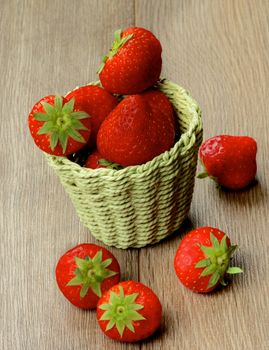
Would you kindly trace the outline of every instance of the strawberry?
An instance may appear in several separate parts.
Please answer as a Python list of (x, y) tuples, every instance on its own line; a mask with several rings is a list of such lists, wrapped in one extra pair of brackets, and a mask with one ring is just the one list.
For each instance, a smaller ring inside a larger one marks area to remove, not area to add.
[(107, 336), (115, 340), (126, 342), (135, 342), (147, 338), (157, 330), (161, 324), (162, 308), (160, 301), (154, 292), (148, 287), (139, 282), (129, 281), (124, 281), (110, 288), (100, 299), (97, 305), (97, 319), (102, 330)]
[(42, 150), (47, 153), (59, 156), (72, 154), (82, 148), (90, 136), (90, 116), (83, 110), (82, 106), (73, 99), (69, 101), (62, 97), (50, 95), (43, 98), (35, 104), (28, 117), (28, 123), (31, 134), (37, 146)]
[(66, 100), (70, 100), (74, 98), (76, 102), (81, 106), (82, 110), (89, 114), (91, 117), (91, 136), (89, 140), (89, 146), (94, 148), (96, 141), (96, 137), (100, 126), (109, 113), (115, 108), (118, 103), (117, 98), (112, 95), (108, 92), (101, 88), (97, 86), (92, 85), (88, 85), (77, 88), (65, 96)]
[(112, 93), (123, 94), (135, 94), (141, 92), (155, 84), (159, 78), (161, 70), (162, 62), (161, 54), (162, 50), (159, 40), (149, 31), (143, 28), (133, 27), (122, 31), (118, 29), (115, 33), (115, 40), (108, 55), (103, 57), (103, 62), (98, 71), (101, 82), (104, 88)]
[(120, 276), (120, 267), (115, 257), (105, 248), (92, 244), (81, 244), (66, 252), (59, 260), (56, 267), (56, 280), (59, 288), (66, 298), (74, 305), (83, 309), (90, 309), (95, 308), (99, 299), (103, 293), (115, 284), (119, 282)]
[(122, 100), (114, 110), (109, 115), (100, 127), (97, 139), (97, 148), (101, 155), (106, 159), (112, 162), (125, 166), (142, 164), (152, 159), (156, 156), (168, 150), (173, 146), (175, 138), (175, 122), (172, 105), (167, 98), (162, 92), (152, 90), (136, 95), (131, 95)]
[(234, 190), (242, 189), (251, 183), (254, 179), (256, 174), (257, 168), (256, 162), (257, 144), (253, 138), (246, 136), (239, 136), (221, 135), (210, 138), (203, 143), (200, 149), (200, 159), (206, 171), (198, 175), (199, 178), (210, 177), (217, 181), (219, 185)]
[(118, 164), (110, 162), (104, 159), (98, 151), (99, 150), (95, 150), (89, 155), (84, 166), (84, 167), (89, 168), (95, 169), (100, 168), (108, 168), (118, 170), (120, 170), (122, 167)]
[(174, 259), (174, 265), (175, 271), (179, 279), (185, 286), (193, 291), (201, 293), (207, 293), (216, 288), (219, 283), (226, 285), (224, 278), (226, 273), (230, 274), (234, 274), (242, 272), (241, 268), (229, 266), (231, 256), (237, 247), (238, 246), (231, 246), (230, 240), (225, 234), (225, 233), (216, 228), (208, 227), (202, 227), (188, 233), (181, 241)]

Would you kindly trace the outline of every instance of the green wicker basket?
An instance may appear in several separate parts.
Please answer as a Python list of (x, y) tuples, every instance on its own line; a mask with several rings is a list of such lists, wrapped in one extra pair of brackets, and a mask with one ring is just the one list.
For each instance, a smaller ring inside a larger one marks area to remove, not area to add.
[(186, 217), (190, 207), (194, 184), (196, 170), (198, 149), (202, 141), (202, 127), (201, 112), (197, 104), (185, 89), (167, 80), (162, 80), (158, 85), (158, 89), (164, 93), (172, 103), (178, 119), (181, 136), (179, 140), (175, 143), (174, 147), (143, 165), (127, 167), (121, 170), (116, 170), (100, 168), (95, 170), (82, 167), (64, 157), (46, 155), (50, 164), (55, 170), (72, 201), (81, 220), (94, 236), (109, 246), (114, 246), (119, 248), (140, 247), (155, 243), (168, 236), (178, 229)]

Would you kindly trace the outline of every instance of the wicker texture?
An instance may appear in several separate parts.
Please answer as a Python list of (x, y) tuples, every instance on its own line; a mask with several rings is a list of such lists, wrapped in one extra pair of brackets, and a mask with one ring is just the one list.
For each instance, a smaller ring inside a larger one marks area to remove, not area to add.
[(46, 155), (50, 165), (54, 168), (71, 199), (81, 220), (90, 230), (95, 237), (110, 246), (114, 246), (119, 248), (140, 247), (158, 242), (178, 229), (186, 217), (190, 207), (194, 184), (198, 150), (202, 140), (202, 128), (201, 113), (198, 105), (183, 88), (167, 80), (162, 80), (158, 85), (159, 89), (166, 94), (173, 105), (178, 119), (181, 136), (173, 148), (143, 165), (128, 167), (121, 170), (103, 169), (88, 169), (70, 161), (66, 158)]

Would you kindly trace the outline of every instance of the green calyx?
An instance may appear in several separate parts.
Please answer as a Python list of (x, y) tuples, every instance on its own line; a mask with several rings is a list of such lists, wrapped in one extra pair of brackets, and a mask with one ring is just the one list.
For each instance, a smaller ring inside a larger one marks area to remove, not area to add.
[(105, 159), (99, 159), (98, 162), (101, 166), (104, 166), (110, 169), (117, 170), (123, 169), (123, 167), (119, 164), (111, 162)]
[(138, 293), (134, 293), (126, 296), (124, 294), (123, 287), (119, 285), (119, 294), (113, 293), (115, 292), (110, 292), (110, 299), (108, 304), (103, 304), (99, 306), (100, 309), (105, 311), (99, 320), (105, 321), (109, 321), (106, 327), (106, 331), (111, 330), (115, 325), (121, 337), (123, 334), (126, 327), (132, 332), (135, 332), (133, 321), (145, 320), (145, 318), (137, 311), (142, 309), (145, 307), (143, 305), (135, 303)]
[(99, 298), (102, 295), (101, 290), (101, 285), (104, 280), (119, 273), (108, 269), (108, 267), (112, 262), (112, 258), (102, 261), (102, 252), (100, 249), (92, 259), (86, 257), (83, 259), (76, 257), (75, 256), (75, 260), (77, 267), (74, 272), (75, 277), (67, 283), (67, 286), (81, 286), (80, 295), (81, 298), (84, 298), (90, 288)]
[(122, 38), (121, 37), (122, 31), (123, 30), (119, 29), (114, 33), (114, 41), (110, 50), (108, 54), (102, 57), (102, 62), (97, 72), (99, 74), (101, 73), (105, 65), (106, 61), (116, 55), (119, 49), (123, 47), (127, 41), (131, 39), (133, 36), (133, 34), (128, 35)]
[(72, 99), (63, 105), (63, 98), (60, 96), (55, 96), (55, 100), (54, 105), (45, 102), (41, 102), (42, 105), (46, 113), (35, 113), (34, 118), (35, 120), (44, 122), (43, 126), (42, 126), (37, 133), (39, 135), (48, 134), (50, 137), (50, 147), (53, 152), (59, 141), (61, 146), (64, 154), (67, 146), (68, 138), (70, 137), (75, 140), (82, 143), (86, 142), (82, 135), (79, 132), (79, 130), (89, 130), (79, 120), (87, 118), (90, 116), (85, 112), (81, 111), (74, 111), (74, 104), (76, 100)]
[(201, 245), (200, 248), (205, 255), (205, 259), (199, 261), (195, 266), (197, 268), (205, 268), (199, 276), (203, 277), (211, 275), (207, 288), (212, 288), (220, 279), (221, 285), (226, 285), (224, 278), (225, 273), (232, 274), (242, 273), (243, 271), (238, 267), (230, 267), (229, 265), (231, 257), (234, 252), (238, 247), (235, 245), (228, 247), (227, 242), (227, 237), (225, 234), (220, 243), (212, 232), (210, 234), (210, 240), (213, 246), (205, 246)]

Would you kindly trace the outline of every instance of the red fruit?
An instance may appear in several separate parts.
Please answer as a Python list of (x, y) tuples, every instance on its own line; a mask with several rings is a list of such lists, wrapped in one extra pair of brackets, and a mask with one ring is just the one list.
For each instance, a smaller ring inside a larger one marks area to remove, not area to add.
[(126, 29), (122, 32), (119, 30), (115, 32), (115, 40), (108, 55), (103, 57), (103, 63), (98, 71), (101, 82), (104, 88), (112, 93), (123, 94), (136, 94), (154, 85), (159, 78), (161, 70), (162, 62), (161, 54), (162, 50), (159, 40), (149, 31), (143, 28), (134, 27)]
[(243, 272), (239, 267), (229, 267), (230, 259), (237, 246), (231, 246), (230, 240), (225, 234), (225, 233), (216, 228), (208, 227), (202, 227), (188, 233), (181, 241), (174, 259), (174, 265), (175, 271), (180, 281), (188, 288), (195, 292), (203, 293), (207, 293), (216, 288), (219, 283), (226, 285), (224, 279), (225, 273), (232, 274)]
[(99, 150), (94, 150), (89, 156), (85, 163), (84, 167), (89, 168), (95, 169), (100, 168), (108, 168), (118, 170), (122, 169), (122, 168), (119, 164), (113, 163), (110, 162), (104, 159), (98, 151)]
[(172, 105), (167, 98), (162, 92), (152, 90), (139, 95), (135, 95), (127, 96), (109, 115), (100, 127), (97, 139), (97, 146), (99, 151), (104, 158), (112, 162), (125, 166), (142, 164), (152, 159), (156, 156), (168, 150), (173, 146), (175, 138), (175, 122)]
[(95, 146), (97, 134), (100, 126), (109, 113), (115, 108), (118, 103), (117, 98), (113, 96), (102, 88), (92, 85), (88, 85), (77, 88), (65, 96), (68, 101), (75, 97), (76, 102), (80, 105), (83, 110), (91, 116), (91, 136), (88, 142), (91, 147)]
[(256, 141), (252, 138), (247, 136), (239, 136), (220, 135), (211, 138), (205, 141), (200, 148), (200, 158), (205, 168), (206, 172), (200, 174), (197, 176), (201, 178), (209, 176), (216, 180), (220, 185), (233, 190), (241, 189), (245, 187), (253, 181), (255, 177), (257, 169), (256, 161), (257, 145)]
[(59, 156), (68, 155), (74, 153), (83, 147), (90, 136), (90, 117), (74, 99), (69, 101), (59, 96), (54, 96), (50, 95), (43, 98), (38, 102), (34, 106), (28, 117), (28, 123), (31, 134), (37, 146), (42, 150), (47, 153)]
[(157, 296), (152, 290), (141, 283), (132, 281), (125, 281), (114, 286), (103, 295), (100, 299), (97, 306), (97, 319), (102, 330), (107, 336), (115, 340), (126, 342), (135, 342), (146, 338), (153, 334), (159, 327), (161, 323), (162, 311), (162, 306)]
[(92, 244), (81, 244), (66, 252), (59, 260), (56, 267), (56, 280), (60, 290), (69, 301), (74, 305), (83, 309), (90, 309), (95, 308), (99, 299), (104, 292), (114, 285), (119, 282), (120, 276), (120, 267), (115, 257), (105, 248)]

